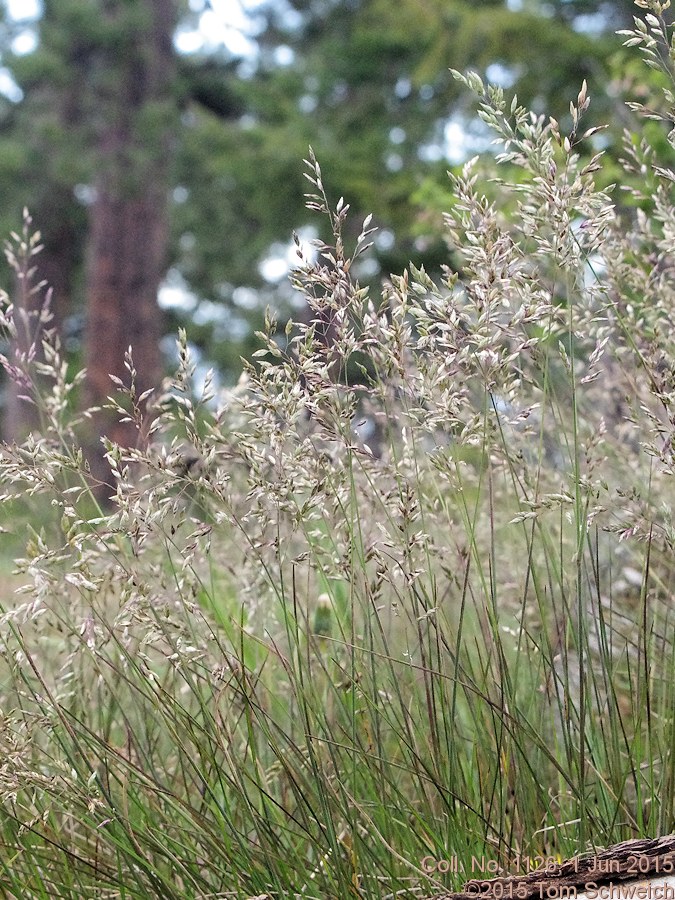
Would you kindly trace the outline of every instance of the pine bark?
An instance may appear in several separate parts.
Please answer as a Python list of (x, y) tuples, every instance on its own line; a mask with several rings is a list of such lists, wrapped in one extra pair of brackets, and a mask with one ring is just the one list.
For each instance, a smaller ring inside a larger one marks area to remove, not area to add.
[[(87, 271), (84, 357), (87, 370), (86, 399), (89, 405), (101, 405), (114, 390), (111, 374), (129, 384), (129, 374), (124, 365), (126, 351), (131, 347), (137, 375), (137, 394), (159, 385), (162, 373), (160, 350), (161, 318), (157, 301), (158, 289), (165, 269), (168, 238), (168, 195), (174, 131), (176, 60), (172, 42), (176, 16), (174, 0), (110, 0), (104, 4), (104, 14), (123, 40), (111, 43), (101, 58), (99, 95), (102, 118), (97, 139), (98, 176), (91, 210)], [(132, 423), (121, 424), (116, 415), (103, 411), (93, 419), (94, 431), (89, 442), (91, 472), (105, 490), (110, 478), (99, 436), (104, 434), (123, 446), (132, 446), (144, 438)]]

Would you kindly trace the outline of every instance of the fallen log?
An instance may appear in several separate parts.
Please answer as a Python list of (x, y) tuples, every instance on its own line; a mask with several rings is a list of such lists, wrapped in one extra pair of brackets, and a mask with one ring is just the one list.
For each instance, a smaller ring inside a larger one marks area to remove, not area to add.
[(498, 876), (490, 879), (471, 879), (465, 883), (461, 891), (439, 894), (426, 900), (675, 900), (675, 833), (656, 839), (635, 839), (626, 841), (596, 853), (582, 854), (560, 863), (550, 862), (545, 866), (523, 875)]

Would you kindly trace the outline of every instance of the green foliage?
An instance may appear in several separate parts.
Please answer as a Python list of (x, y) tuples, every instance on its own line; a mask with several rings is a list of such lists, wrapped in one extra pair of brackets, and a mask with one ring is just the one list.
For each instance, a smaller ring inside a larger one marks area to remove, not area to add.
[[(247, 340), (229, 339), (217, 323), (205, 324), (210, 304), (225, 305), (238, 333), (257, 327), (267, 301), (284, 314), (288, 309), (288, 293), (265, 281), (259, 267), (272, 245), (308, 223), (302, 200), (300, 159), (310, 143), (324, 162), (330, 197), (345, 196), (352, 205), (355, 222), (372, 212), (383, 231), (361, 279), (374, 285), (412, 260), (437, 276), (447, 254), (440, 232), (443, 196), (436, 211), (427, 201), (427, 186), (440, 183), (447, 165), (443, 157), (444, 129), (450, 116), (472, 128), (467, 97), (451, 79), (447, 68), (485, 70), (499, 63), (523, 104), (548, 111), (566, 125), (567, 100), (585, 77), (595, 100), (589, 115), (603, 122), (613, 101), (605, 95), (605, 70), (617, 43), (610, 31), (626, 18), (627, 0), (602, 5), (601, 34), (592, 37), (574, 28), (575, 16), (589, 11), (583, 3), (526, 3), (517, 13), (500, 2), (474, 4), (465, 0), (388, 3), (377, 0), (342, 1), (330, 4), (291, 3), (285, 16), (274, 2), (255, 9), (264, 26), (256, 39), (260, 52), (256, 61), (237, 60), (222, 49), (182, 57), (174, 107), (151, 110), (137, 126), (144, 150), (136, 148), (127, 173), (134, 191), (154, 153), (163, 153), (152, 136), (162, 133), (167, 118), (183, 112), (174, 132), (178, 159), (172, 182), (179, 189), (173, 210), (167, 258), (202, 304), (201, 324), (194, 326), (182, 315), (195, 343), (235, 379)], [(15, 230), (25, 204), (32, 210), (48, 249), (63, 268), (58, 278), (47, 268), (63, 307), (73, 313), (71, 332), (75, 341), (84, 304), (82, 271), (88, 232), (87, 190), (101, 164), (93, 150), (102, 90), (116, 94), (124, 48), (143, 25), (144, 3), (127, 3), (123, 17), (103, 15), (101, 2), (46, 2), (37, 29), (39, 43), (36, 51), (18, 57), (5, 47), (2, 58), (25, 96), (7, 107), (0, 128), (0, 184), (4, 199), (0, 231)], [(239, 306), (234, 292), (241, 286), (260, 292), (257, 310)], [(181, 29), (196, 24), (198, 14), (183, 3)], [(6, 45), (17, 31), (5, 13)], [(277, 53), (280, 47), (293, 54), (288, 66)]]

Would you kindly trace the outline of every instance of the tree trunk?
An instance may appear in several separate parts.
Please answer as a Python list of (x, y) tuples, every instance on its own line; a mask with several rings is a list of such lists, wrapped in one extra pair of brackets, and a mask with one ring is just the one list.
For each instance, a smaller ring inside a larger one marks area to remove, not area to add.
[[(100, 58), (100, 109), (104, 120), (97, 137), (98, 175), (91, 212), (88, 252), (84, 353), (87, 376), (86, 398), (89, 404), (101, 405), (114, 390), (111, 374), (129, 384), (130, 378), (124, 364), (126, 350), (132, 346), (138, 394), (159, 384), (162, 373), (160, 352), (161, 320), (156, 298), (165, 267), (168, 236), (168, 197), (172, 138), (177, 107), (174, 92), (176, 61), (172, 43), (176, 14), (174, 0), (109, 0), (103, 3), (106, 19), (124, 35), (123, 47), (117, 39)], [(104, 410), (95, 416), (89, 456), (93, 476), (101, 483), (103, 495), (110, 478), (99, 437), (104, 434), (123, 446), (132, 446), (142, 437), (132, 423), (121, 424), (116, 415)]]

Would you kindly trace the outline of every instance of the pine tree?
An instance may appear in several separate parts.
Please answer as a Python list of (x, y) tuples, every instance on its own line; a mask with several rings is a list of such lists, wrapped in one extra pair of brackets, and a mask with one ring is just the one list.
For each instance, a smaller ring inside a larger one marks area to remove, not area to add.
[[(175, 94), (177, 67), (172, 42), (177, 12), (174, 0), (106, 0), (100, 9), (105, 25), (94, 58), (92, 89), (100, 113), (95, 120), (93, 148), (97, 167), (88, 233), (87, 299), (84, 349), (89, 403), (100, 403), (111, 391), (111, 374), (129, 384), (129, 374), (125, 369), (125, 353), (132, 345), (138, 393), (158, 386), (162, 373), (159, 343), (162, 332), (157, 296), (166, 265), (168, 233), (168, 199), (177, 117)], [(97, 430), (126, 446), (137, 439), (133, 425), (102, 416), (96, 420)], [(104, 475), (99, 451), (96, 475)]]

